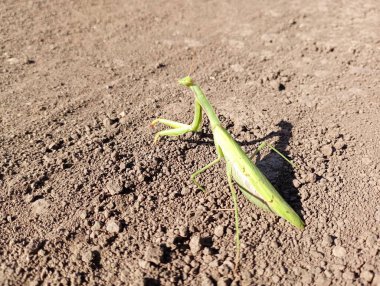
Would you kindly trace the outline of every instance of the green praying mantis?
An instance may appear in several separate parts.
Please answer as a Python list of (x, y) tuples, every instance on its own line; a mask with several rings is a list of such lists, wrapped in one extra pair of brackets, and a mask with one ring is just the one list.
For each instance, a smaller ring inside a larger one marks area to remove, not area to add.
[[(191, 175), (191, 179), (199, 189), (204, 190), (200, 183), (195, 179), (198, 175), (220, 162), (224, 158), (226, 162), (226, 170), (229, 187), (231, 191), (234, 206), (235, 222), (235, 239), (236, 245), (237, 261), (239, 260), (240, 246), (239, 235), (240, 237), (237, 197), (237, 193), (234, 187), (234, 181), (242, 193), (248, 200), (263, 209), (274, 213), (285, 219), (294, 226), (302, 230), (304, 227), (304, 222), (282, 197), (266, 177), (245, 153), (240, 146), (232, 137), (225, 128), (223, 128), (213, 108), (201, 89), (192, 79), (189, 75), (179, 80), (180, 84), (191, 89), (195, 95), (195, 109), (193, 122), (189, 125), (165, 119), (158, 118), (151, 122), (152, 127), (158, 123), (171, 127), (171, 129), (164, 130), (157, 132), (154, 138), (154, 143), (157, 143), (162, 136), (178, 136), (190, 132), (196, 132), (200, 130), (202, 119), (202, 109), (209, 119), (216, 149), (217, 158)], [(258, 154), (261, 150), (267, 146), (278, 154), (293, 166), (292, 162), (270, 144), (263, 142), (258, 147), (251, 158)]]

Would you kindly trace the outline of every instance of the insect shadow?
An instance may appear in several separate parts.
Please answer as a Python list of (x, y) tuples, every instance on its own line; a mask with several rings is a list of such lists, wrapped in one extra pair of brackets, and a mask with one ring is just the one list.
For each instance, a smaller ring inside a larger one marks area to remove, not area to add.
[[(293, 181), (295, 178), (295, 172), (292, 166), (277, 154), (274, 152), (269, 152), (262, 151), (257, 154), (255, 158), (252, 158), (254, 162), (275, 187), (283, 197), (301, 217), (302, 205), (300, 200), (300, 196), (297, 189), (293, 185)], [(271, 132), (261, 138), (257, 138), (250, 141), (242, 141), (236, 140), (239, 145), (246, 149), (250, 146), (256, 146), (255, 148), (251, 148), (247, 153), (248, 156), (254, 152), (258, 144), (264, 141), (271, 142), (274, 138), (278, 138), (272, 145), (289, 159), (289, 154), (286, 150), (292, 137), (292, 132), (293, 126), (289, 121), (281, 120), (277, 125), (281, 130)], [(186, 139), (183, 141), (190, 143), (194, 143), (194, 147), (198, 145), (214, 145), (212, 133), (208, 130), (208, 126), (206, 126), (206, 132), (198, 132), (198, 138), (194, 139)], [(227, 130), (232, 127), (227, 125)], [(261, 155), (265, 153), (267, 155)]]

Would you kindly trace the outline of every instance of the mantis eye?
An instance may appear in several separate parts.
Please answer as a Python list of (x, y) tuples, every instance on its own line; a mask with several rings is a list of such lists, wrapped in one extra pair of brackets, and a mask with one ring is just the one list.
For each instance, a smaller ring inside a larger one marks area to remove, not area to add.
[(193, 85), (193, 81), (191, 77), (189, 76), (187, 76), (177, 81), (180, 83), (180, 84), (188, 87), (192, 85)]

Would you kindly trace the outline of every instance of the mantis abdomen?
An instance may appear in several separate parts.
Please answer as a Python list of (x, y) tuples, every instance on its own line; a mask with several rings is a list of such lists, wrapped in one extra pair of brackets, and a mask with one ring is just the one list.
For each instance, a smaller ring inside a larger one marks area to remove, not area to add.
[[(261, 208), (275, 213), (285, 219), (298, 228), (303, 229), (304, 227), (304, 223), (298, 215), (281, 196), (270, 182), (254, 163), (249, 159), (240, 146), (224, 128), (216, 126), (213, 131), (214, 137), (216, 142), (221, 149), (227, 163), (231, 166), (233, 178), (238, 185), (243, 194), (252, 202)], [(219, 144), (218, 142), (223, 142), (223, 144)]]

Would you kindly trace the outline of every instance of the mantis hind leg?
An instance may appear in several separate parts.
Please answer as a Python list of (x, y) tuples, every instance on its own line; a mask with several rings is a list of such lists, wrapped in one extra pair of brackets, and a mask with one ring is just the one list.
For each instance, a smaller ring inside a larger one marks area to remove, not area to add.
[(228, 181), (231, 192), (234, 205), (235, 219), (235, 233), (236, 253), (236, 262), (235, 269), (237, 268), (240, 258), (240, 237), (239, 221), (238, 208), (237, 197), (237, 193), (233, 185), (232, 176), (232, 169), (231, 165), (227, 162), (227, 173)]
[(294, 167), (295, 167), (294, 163), (290, 160), (283, 154), (278, 150), (270, 144), (266, 142), (262, 142), (254, 152), (252, 156), (251, 155), (251, 160), (262, 150), (266, 147), (268, 147), (274, 151), (279, 155), (287, 162)]

